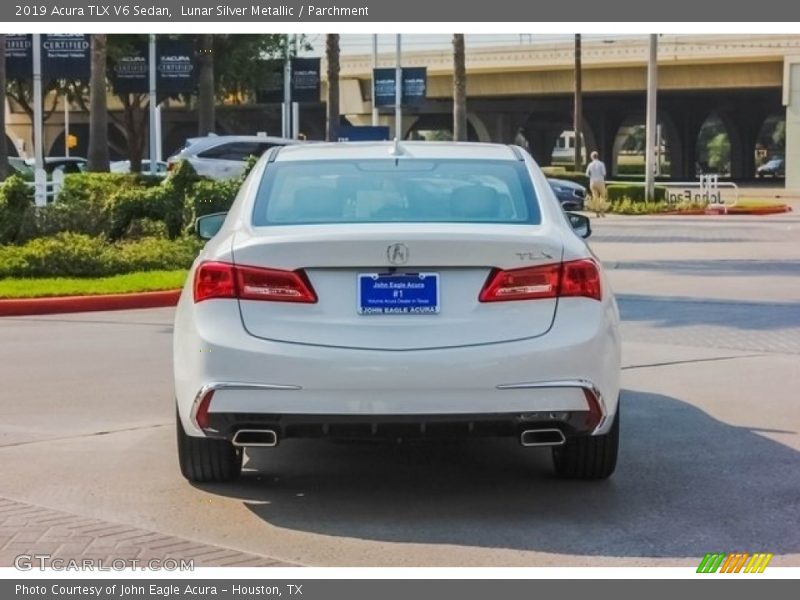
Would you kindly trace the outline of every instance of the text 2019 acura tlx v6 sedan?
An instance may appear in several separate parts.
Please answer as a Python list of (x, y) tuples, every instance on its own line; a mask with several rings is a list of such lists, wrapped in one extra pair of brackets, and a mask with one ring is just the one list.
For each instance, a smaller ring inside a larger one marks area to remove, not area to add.
[(227, 215), (208, 215), (197, 220), (198, 234), (210, 240), (195, 262), (177, 308), (174, 335), (174, 367), (179, 457), (183, 475), (193, 481), (225, 481), (240, 475), (244, 447), (270, 447), (293, 438), (311, 437), (392, 439), (514, 435), (524, 446), (551, 446), (556, 473), (567, 478), (605, 479), (615, 470), (619, 435), (620, 344), (617, 306), (599, 263), (582, 238), (590, 234), (588, 218), (564, 213), (541, 171), (529, 154), (511, 145), (416, 142), (292, 145), (268, 151), (251, 171)]

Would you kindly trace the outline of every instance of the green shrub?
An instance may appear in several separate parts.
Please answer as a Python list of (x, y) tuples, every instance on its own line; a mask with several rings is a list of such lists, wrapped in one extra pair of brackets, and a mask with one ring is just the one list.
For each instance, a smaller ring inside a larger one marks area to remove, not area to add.
[(185, 210), (192, 187), (200, 180), (193, 167), (187, 161), (182, 161), (176, 170), (160, 185), (146, 188), (138, 187), (122, 190), (110, 199), (108, 205), (109, 225), (107, 231), (108, 238), (113, 241), (121, 239), (127, 235), (134, 221), (144, 219), (164, 222), (169, 239), (176, 239), (184, 228)]
[[(174, 239), (178, 237), (186, 224), (197, 215), (216, 210), (227, 210), (242, 180), (212, 182), (200, 179), (190, 164), (184, 161), (164, 180), (136, 174), (92, 173), (71, 174), (66, 176), (64, 187), (55, 202), (43, 207), (34, 207), (32, 189), (18, 177), (9, 178), (0, 188), (0, 243), (23, 243), (36, 238), (64, 232), (82, 233), (91, 236), (104, 235), (113, 241), (128, 237), (133, 238), (161, 235)], [(198, 186), (198, 192), (192, 191)]]
[(0, 248), (0, 277), (59, 275), (89, 276), (102, 274), (109, 270), (112, 258), (107, 245), (101, 237), (92, 237), (81, 234), (61, 233), (51, 237), (37, 238), (21, 246), (8, 246)]
[(237, 178), (214, 181), (209, 180), (197, 182), (193, 185), (188, 199), (191, 210), (191, 214), (186, 222), (192, 222), (196, 218), (207, 214), (229, 210), (243, 181)]
[(187, 236), (173, 240), (169, 240), (162, 238), (144, 238), (135, 242), (126, 242), (116, 246), (117, 256), (119, 263), (117, 273), (156, 270), (173, 270), (189, 268), (202, 246), (202, 242), (196, 238)]
[(628, 215), (655, 214), (664, 212), (671, 209), (669, 204), (662, 200), (654, 202), (635, 201), (630, 198), (626, 197), (612, 202), (609, 212)]
[(26, 211), (33, 205), (33, 188), (25, 183), (23, 178), (17, 175), (13, 175), (0, 184), (0, 244), (13, 243), (17, 241), (25, 216)]
[(98, 277), (139, 271), (184, 269), (189, 267), (202, 245), (200, 240), (188, 237), (172, 240), (149, 238), (135, 241), (110, 244), (104, 237), (64, 232), (50, 237), (38, 238), (19, 246), (0, 246), (0, 278), (7, 277)]
[(138, 185), (137, 177), (126, 174), (94, 173), (81, 173), (66, 175), (64, 186), (56, 201), (43, 208), (29, 207), (17, 242), (22, 243), (37, 237), (48, 236), (63, 232), (82, 233), (91, 236), (103, 235), (108, 231), (109, 217), (106, 207), (110, 199), (121, 190), (128, 189)]
[(558, 177), (559, 175), (567, 172), (566, 166), (556, 165), (549, 165), (541, 167), (542, 171), (544, 172), (546, 176), (551, 177)]
[[(607, 186), (607, 197), (610, 202), (620, 201), (627, 198), (632, 202), (645, 202), (645, 188), (643, 184), (633, 184), (611, 184)], [(662, 201), (666, 200), (666, 195), (667, 189), (662, 186), (655, 186), (655, 201)]]
[(616, 175), (621, 177), (630, 176), (635, 176), (644, 177), (645, 170), (645, 166), (644, 162), (637, 164), (638, 163), (630, 164), (618, 164), (616, 170)]

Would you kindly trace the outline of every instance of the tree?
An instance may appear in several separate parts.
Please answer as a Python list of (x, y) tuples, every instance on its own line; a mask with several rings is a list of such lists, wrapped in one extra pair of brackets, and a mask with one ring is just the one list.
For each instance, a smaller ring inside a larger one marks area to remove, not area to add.
[(326, 34), (327, 86), (326, 121), (327, 124), (326, 135), (328, 141), (338, 141), (339, 112), (340, 108), (339, 104), (339, 83), (340, 61), (339, 34)]
[[(12, 100), (29, 117), (32, 126), (34, 117), (33, 102), (33, 86), (31, 80), (7, 79), (4, 89), (6, 97)], [(59, 97), (81, 87), (81, 83), (62, 80), (52, 80), (43, 92), (43, 102), (42, 120), (44, 124), (57, 108)]]
[(204, 136), (215, 131), (215, 110), (216, 100), (214, 74), (214, 34), (203, 34), (198, 36), (197, 42), (198, 84), (198, 136)]
[(103, 34), (93, 34), (91, 45), (90, 103), (89, 120), (88, 171), (109, 172), (108, 115), (106, 74), (107, 62), (107, 36)]
[[(260, 62), (282, 52), (284, 35), (276, 34), (237, 34), (207, 36), (213, 38), (212, 73), (213, 89), (212, 108), (215, 99), (236, 103), (246, 101), (254, 97), (264, 78), (264, 72), (259, 67)], [(125, 139), (125, 147), (113, 148), (129, 158), (132, 172), (139, 172), (144, 154), (148, 123), (149, 98), (147, 93), (128, 93), (118, 95), (123, 110), (107, 112), (108, 118), (119, 127)], [(66, 95), (83, 110), (89, 112), (91, 100), (90, 87), (84, 82), (60, 80), (52, 80), (44, 91), (45, 103), (43, 114), (43, 122), (47, 120), (57, 108), (59, 97)], [(106, 77), (110, 79), (116, 61), (122, 57), (130, 55), (135, 48), (146, 45), (148, 38), (147, 34), (121, 34), (106, 36)], [(33, 120), (32, 85), (30, 81), (20, 80), (8, 80), (4, 88), (9, 98)], [(208, 99), (207, 90), (203, 87), (204, 98)], [(304, 49), (310, 48), (301, 37)], [(113, 140), (108, 140), (108, 145), (113, 146)], [(181, 99), (188, 102), (189, 96)], [(177, 39), (183, 36), (169, 36)], [(197, 36), (189, 36), (196, 40)]]
[(452, 39), (453, 49), (454, 72), (453, 83), (453, 137), (454, 141), (465, 141), (468, 139), (466, 106), (466, 77), (465, 54), (464, 34), (454, 34)]
[(583, 170), (582, 136), (583, 126), (582, 103), (582, 57), (581, 34), (575, 34), (574, 64), (574, 80), (575, 84), (574, 93), (574, 120), (573, 124), (575, 144), (574, 159), (574, 169), (579, 172)]
[(5, 114), (6, 98), (6, 79), (5, 56), (5, 35), (0, 33), (0, 181), (4, 181), (8, 175), (8, 152), (6, 132)]

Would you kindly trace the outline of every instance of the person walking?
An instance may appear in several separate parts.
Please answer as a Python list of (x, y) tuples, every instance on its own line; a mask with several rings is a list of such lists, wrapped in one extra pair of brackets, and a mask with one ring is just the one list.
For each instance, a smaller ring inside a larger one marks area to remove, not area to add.
[(599, 155), (597, 151), (591, 152), (591, 162), (587, 165), (586, 174), (589, 178), (592, 197), (592, 205), (596, 213), (596, 217), (605, 217), (606, 186), (605, 188), (606, 167), (603, 162), (599, 160)]

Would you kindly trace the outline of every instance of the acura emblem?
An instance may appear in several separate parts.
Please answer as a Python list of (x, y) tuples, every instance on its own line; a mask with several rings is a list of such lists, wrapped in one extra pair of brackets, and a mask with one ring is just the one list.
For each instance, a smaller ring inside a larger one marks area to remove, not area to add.
[(387, 258), (389, 262), (394, 265), (403, 265), (407, 263), (409, 255), (409, 249), (405, 244), (399, 243), (398, 243), (387, 246)]

